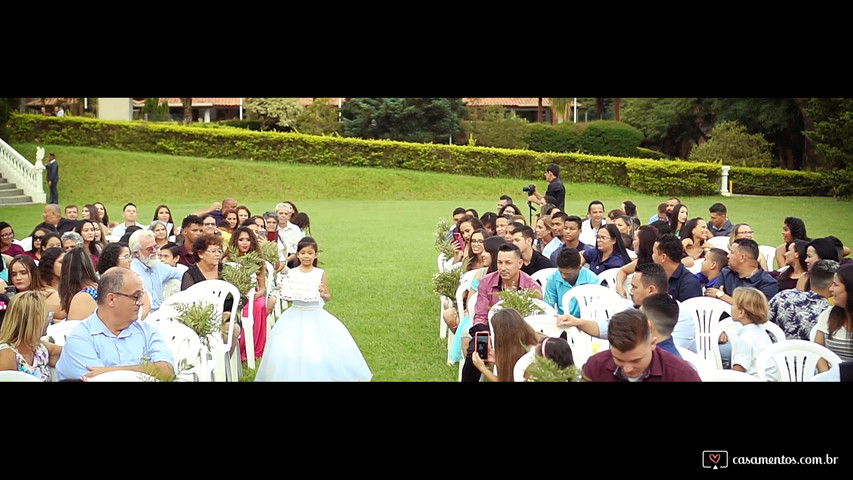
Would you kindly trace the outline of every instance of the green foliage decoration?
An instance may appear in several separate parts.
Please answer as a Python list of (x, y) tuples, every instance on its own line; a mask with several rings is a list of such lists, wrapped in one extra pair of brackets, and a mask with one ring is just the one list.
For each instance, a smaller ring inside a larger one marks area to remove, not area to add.
[(196, 302), (191, 304), (183, 303), (174, 304), (178, 314), (175, 319), (193, 330), (197, 335), (206, 348), (210, 349), (209, 336), (215, 334), (222, 334), (224, 330), (224, 325), (222, 320), (222, 316), (216, 306), (210, 302)]
[(522, 289), (516, 290), (510, 289), (506, 289), (496, 293), (501, 302), (500, 308), (511, 308), (516, 310), (524, 317), (543, 313), (545, 310), (534, 301), (540, 299), (536, 292), (530, 289)]
[(528, 366), (527, 371), (529, 375), (528, 382), (578, 382), (582, 381), (583, 374), (581, 369), (574, 365), (569, 365), (566, 369), (561, 368), (551, 359), (536, 355), (533, 362)]

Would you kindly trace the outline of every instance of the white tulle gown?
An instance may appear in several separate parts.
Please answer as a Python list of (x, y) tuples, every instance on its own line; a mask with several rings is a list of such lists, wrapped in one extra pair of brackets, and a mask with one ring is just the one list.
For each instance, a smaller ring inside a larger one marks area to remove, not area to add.
[(324, 271), (316, 267), (307, 274), (295, 268), (289, 270), (281, 287), (284, 298), (292, 302), (291, 307), (284, 311), (271, 330), (263, 356), (254, 381), (371, 381), (372, 374), (357, 345), (346, 327), (334, 316), (325, 310), (318, 290)]

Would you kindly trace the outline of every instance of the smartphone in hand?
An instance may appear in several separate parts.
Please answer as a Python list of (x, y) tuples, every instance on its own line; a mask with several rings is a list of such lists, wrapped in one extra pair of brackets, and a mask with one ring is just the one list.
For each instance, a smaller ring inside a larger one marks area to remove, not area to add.
[(489, 332), (475, 332), (475, 350), (476, 352), (484, 362), (488, 361), (489, 343), (489, 339), (490, 335)]
[(452, 237), (456, 240), (459, 245), (461, 250), (465, 250), (465, 243), (462, 234), (458, 232), (454, 232)]

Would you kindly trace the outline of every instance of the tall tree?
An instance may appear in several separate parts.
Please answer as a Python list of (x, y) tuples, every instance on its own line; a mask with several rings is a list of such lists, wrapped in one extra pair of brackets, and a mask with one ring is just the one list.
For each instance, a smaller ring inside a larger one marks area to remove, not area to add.
[[(812, 98), (804, 102), (806, 111), (813, 122), (814, 130), (806, 132), (806, 136), (814, 142), (816, 153), (825, 161), (825, 166), (835, 169), (843, 169), (853, 166), (853, 98)], [(823, 161), (818, 163), (819, 167), (823, 165)]]
[(348, 98), (341, 111), (344, 125), (344, 135), (351, 137), (386, 139), (413, 142), (449, 143), (460, 131), (459, 120), (464, 116), (465, 108), (461, 98)]
[(304, 110), (298, 98), (259, 98), (245, 98), (244, 105), (247, 110), (257, 116), (261, 121), (261, 130), (267, 130), (276, 124), (287, 130), (291, 129), (296, 125), (298, 117)]
[(180, 98), (182, 105), (184, 113), (184, 123), (188, 125), (192, 123), (193, 118), (192, 111), (192, 98)]

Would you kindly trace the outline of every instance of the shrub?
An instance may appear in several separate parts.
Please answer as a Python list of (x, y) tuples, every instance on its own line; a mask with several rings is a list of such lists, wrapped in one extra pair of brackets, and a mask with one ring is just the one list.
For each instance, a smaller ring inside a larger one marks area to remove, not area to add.
[(750, 134), (746, 132), (746, 127), (736, 122), (726, 121), (715, 126), (709, 140), (702, 144), (694, 146), (688, 158), (689, 161), (716, 163), (734, 166), (757, 167), (770, 167), (772, 162), (771, 145), (761, 134)]
[(509, 117), (493, 120), (459, 121), (462, 132), (460, 140), (467, 142), (472, 138), (476, 145), (487, 147), (522, 149), (527, 149), (527, 144), (524, 139), (530, 125), (525, 119), (510, 115)]
[(540, 123), (533, 123), (528, 126), (526, 135), (523, 138), (529, 149), (538, 152), (572, 152), (580, 150), (581, 136), (574, 123), (565, 122), (555, 125)]
[(643, 140), (643, 134), (639, 129), (622, 122), (607, 120), (590, 122), (583, 131), (581, 138), (581, 151), (587, 154), (621, 156), (627, 157), (635, 154), (637, 148)]

